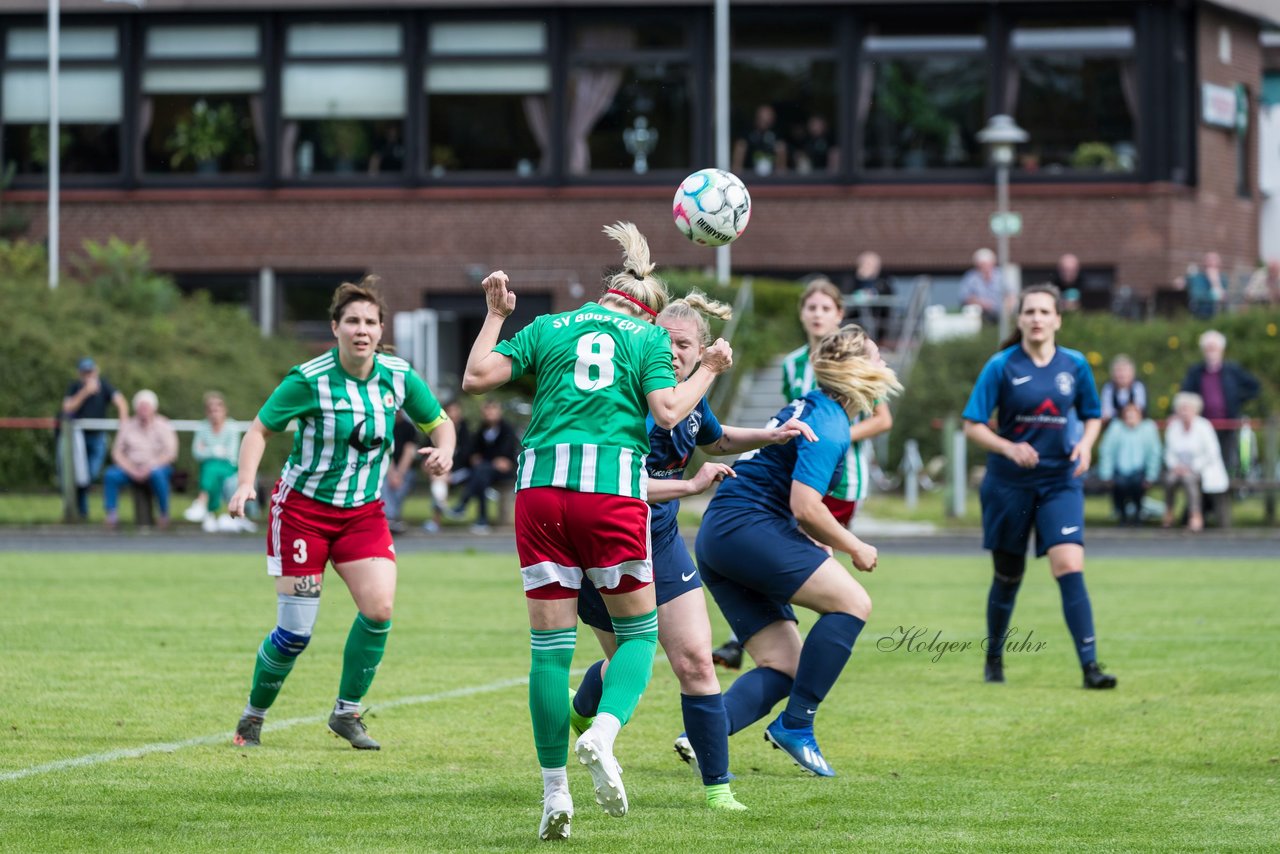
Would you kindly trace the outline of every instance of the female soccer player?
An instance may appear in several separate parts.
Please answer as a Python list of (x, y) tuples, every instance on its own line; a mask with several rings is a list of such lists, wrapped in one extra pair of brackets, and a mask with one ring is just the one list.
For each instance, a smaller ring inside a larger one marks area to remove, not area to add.
[[(1091, 369), (1082, 353), (1056, 346), (1056, 333), (1061, 324), (1058, 288), (1047, 284), (1023, 289), (1018, 305), (1017, 332), (984, 366), (963, 413), (966, 436), (989, 451), (987, 470), (980, 492), (984, 532), (984, 547), (992, 552), (994, 577), (988, 598), (985, 682), (1004, 683), (1003, 652), (1015, 599), (1025, 571), (1026, 549), (1033, 526), (1036, 532), (1036, 557), (1049, 556), (1050, 570), (1059, 584), (1064, 614), (1082, 666), (1084, 688), (1115, 688), (1117, 678), (1102, 671), (1097, 663), (1095, 636), (1090, 600), (1084, 584), (1083, 493), (1081, 477), (1090, 467), (1092, 447), (1099, 434), (1101, 409)], [(1083, 421), (1083, 436), (1073, 445), (1068, 434), (1069, 414), (1073, 409)], [(992, 410), (998, 410), (998, 429), (987, 426)]]
[[(817, 386), (809, 363), (811, 351), (821, 339), (840, 329), (843, 312), (842, 296), (837, 287), (824, 277), (810, 282), (802, 293), (799, 303), (799, 316), (809, 343), (786, 355), (783, 360), (783, 402), (787, 403), (804, 396)], [(850, 425), (850, 445), (839, 482), (823, 499), (837, 521), (848, 528), (859, 503), (866, 499), (870, 491), (869, 452), (868, 440), (891, 429), (893, 420), (888, 404), (877, 400), (870, 414), (859, 413)], [(730, 669), (739, 669), (742, 659), (742, 646), (736, 637), (732, 637), (713, 652), (713, 660)], [(879, 358), (878, 347), (869, 338), (864, 342), (868, 355), (873, 361)]]
[(706, 351), (699, 370), (677, 385), (668, 333), (653, 322), (669, 301), (665, 285), (654, 276), (647, 243), (632, 223), (619, 223), (604, 229), (624, 250), (623, 270), (606, 280), (606, 295), (564, 314), (541, 316), (506, 342), (498, 343), (501, 327), (517, 303), (504, 272), (493, 272), (483, 282), (489, 312), (468, 359), (462, 387), (470, 394), (486, 393), (525, 373), (538, 377), (532, 415), (517, 468), (515, 517), (516, 541), (530, 621), (532, 656), (529, 692), (534, 739), (544, 783), (544, 809), (539, 831), (540, 839), (567, 838), (573, 809), (566, 773), (569, 708), (569, 671), (576, 639), (577, 597), (585, 576), (604, 593), (618, 647), (604, 681), (599, 713), (573, 749), (592, 775), (597, 800), (611, 816), (624, 816), (629, 805), (612, 749), (617, 733), (628, 720), (649, 680), (658, 633), (650, 547), (647, 479), (642, 460), (649, 451), (645, 413), (670, 430), (689, 416), (718, 374), (732, 365), (729, 344), (719, 340)]
[[(685, 733), (675, 741), (680, 758), (696, 766), (703, 780), (709, 807), (722, 810), (745, 810), (730, 791), (728, 736), (723, 700), (709, 651), (711, 631), (700, 580), (678, 528), (679, 498), (701, 493), (734, 471), (721, 463), (705, 463), (691, 480), (681, 479), (696, 446), (713, 455), (736, 454), (803, 435), (811, 441), (817, 438), (808, 424), (795, 420), (771, 429), (749, 429), (720, 424), (704, 397), (692, 413), (673, 429), (660, 427), (651, 416), (647, 422), (650, 453), (646, 460), (649, 484), (654, 583), (656, 592), (659, 640), (679, 681)], [(685, 381), (693, 372), (711, 340), (706, 315), (728, 319), (732, 308), (695, 291), (670, 303), (658, 316), (657, 324), (668, 331), (677, 380)], [(598, 661), (590, 667), (573, 700), (573, 728), (584, 732), (599, 705), (605, 661)], [(588, 587), (580, 591), (578, 615), (594, 629), (607, 656), (612, 656), (617, 644), (600, 594)]]
[(233, 738), (236, 745), (258, 746), (264, 718), (299, 655), (307, 647), (317, 618), (325, 565), (331, 561), (359, 609), (347, 639), (338, 696), (327, 726), (358, 749), (381, 748), (368, 734), (358, 710), (382, 659), (390, 627), (396, 583), (395, 552), (379, 493), (390, 461), (394, 419), (401, 408), (433, 439), (435, 447), (421, 451), (431, 472), (446, 474), (453, 458), (454, 430), (431, 391), (405, 360), (379, 352), (386, 308), (372, 275), (358, 284), (342, 283), (333, 294), (330, 315), (337, 348), (292, 369), (264, 404), (241, 443), (236, 489), (227, 506), (233, 516), (243, 516), (246, 502), (256, 498), (255, 481), (267, 440), (295, 419), (298, 423), (292, 450), (272, 493), (267, 540), (267, 572), (276, 578), (279, 623), (258, 649), (250, 696)]
[[(767, 729), (764, 738), (788, 753), (801, 768), (821, 776), (835, 776), (815, 741), (813, 725), (819, 705), (840, 674), (872, 607), (867, 591), (818, 543), (849, 554), (860, 571), (872, 571), (878, 554), (837, 521), (822, 499), (838, 480), (848, 448), (851, 420), (901, 388), (892, 371), (867, 353), (865, 333), (853, 324), (820, 340), (809, 358), (818, 387), (790, 404), (775, 417), (773, 424), (799, 419), (811, 426), (819, 441), (767, 446), (735, 463), (736, 478), (726, 481), (709, 504), (696, 540), (697, 566), (719, 607), (757, 665), (732, 684), (724, 700), (731, 735), (764, 716), (783, 696), (791, 695), (786, 709)], [(792, 605), (807, 607), (821, 615), (802, 643)]]

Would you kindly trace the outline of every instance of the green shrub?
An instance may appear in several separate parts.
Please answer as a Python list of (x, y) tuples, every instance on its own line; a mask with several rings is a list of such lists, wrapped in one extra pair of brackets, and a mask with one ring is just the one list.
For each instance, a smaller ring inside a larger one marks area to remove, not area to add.
[[(1280, 411), (1280, 311), (1254, 311), (1202, 320), (1188, 316), (1134, 323), (1108, 314), (1072, 314), (1065, 317), (1058, 339), (1063, 345), (1083, 352), (1091, 363), (1099, 389), (1107, 380), (1110, 361), (1122, 352), (1132, 358), (1149, 394), (1149, 413), (1158, 419), (1167, 415), (1173, 393), (1177, 391), (1188, 367), (1201, 360), (1197, 337), (1209, 328), (1220, 330), (1228, 339), (1227, 358), (1239, 362), (1262, 381), (1262, 396), (1247, 406), (1244, 413), (1260, 417)], [(994, 331), (987, 330), (979, 337), (924, 345), (903, 396), (895, 408), (895, 425), (890, 439), (892, 461), (896, 464), (904, 441), (912, 437), (920, 442), (925, 459), (941, 452), (941, 436), (933, 423), (949, 415), (960, 415), (984, 362), (995, 352), (998, 343)]]
[[(113, 240), (106, 245), (86, 244), (86, 257), (72, 266), (78, 272), (50, 291), (43, 249), (28, 243), (0, 241), (0, 300), (6, 308), (0, 318), (0, 364), (5, 365), (5, 381), (0, 386), (0, 413), (13, 417), (55, 416), (81, 356), (93, 355), (107, 378), (128, 398), (141, 388), (152, 388), (159, 396), (162, 414), (174, 419), (203, 418), (202, 395), (215, 388), (226, 396), (232, 417), (248, 421), (291, 366), (309, 357), (305, 347), (288, 338), (263, 339), (257, 327), (240, 308), (211, 304), (204, 294), (184, 299), (168, 278), (150, 272), (145, 248)], [(53, 441), (48, 431), (12, 430), (0, 445), (0, 488), (11, 490), (50, 486), (54, 483)], [(269, 477), (286, 455), (290, 444), (283, 436), (272, 442), (260, 471)], [(184, 461), (189, 453), (190, 434), (180, 434)]]

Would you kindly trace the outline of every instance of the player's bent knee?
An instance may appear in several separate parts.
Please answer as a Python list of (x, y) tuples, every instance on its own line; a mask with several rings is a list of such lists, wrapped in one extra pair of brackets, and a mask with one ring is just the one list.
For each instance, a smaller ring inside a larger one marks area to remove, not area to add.
[(703, 651), (702, 655), (689, 650), (671, 658), (672, 669), (678, 680), (683, 693), (690, 694), (697, 692), (713, 693), (719, 690), (719, 685), (709, 652)]
[(392, 603), (388, 601), (384, 603), (380, 603), (360, 609), (360, 613), (364, 615), (367, 620), (381, 623), (390, 621), (392, 617)]

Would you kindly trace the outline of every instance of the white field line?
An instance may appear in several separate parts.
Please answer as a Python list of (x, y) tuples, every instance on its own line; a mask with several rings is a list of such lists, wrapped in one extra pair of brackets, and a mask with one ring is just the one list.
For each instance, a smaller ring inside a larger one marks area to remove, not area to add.
[[(49, 773), (160, 753), (170, 753), (190, 747), (230, 742), (232, 731), (178, 741), (148, 744), (132, 748), (125, 748), (55, 761), (12, 771), (0, 772), (0, 781), (10, 781)], [(529, 684), (526, 676), (417, 696), (403, 697), (376, 704), (372, 707), (379, 711), (402, 706), (425, 704), (488, 693)], [(265, 722), (263, 732), (277, 731), (296, 726), (320, 723), (328, 720), (328, 714)], [(586, 673), (584, 668), (572, 672), (574, 676)]]

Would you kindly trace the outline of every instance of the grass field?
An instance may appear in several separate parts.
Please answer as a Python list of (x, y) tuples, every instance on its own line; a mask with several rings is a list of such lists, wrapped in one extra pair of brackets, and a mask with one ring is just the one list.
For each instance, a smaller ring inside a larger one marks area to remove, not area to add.
[[(819, 713), (818, 736), (838, 778), (806, 779), (752, 727), (732, 739), (735, 791), (751, 812), (729, 818), (706, 811), (695, 779), (670, 750), (680, 726), (677, 682), (663, 663), (618, 748), (633, 808), (625, 819), (609, 819), (594, 805), (586, 771), (569, 769), (578, 811), (568, 848), (598, 851), (815, 851), (1274, 850), (1280, 835), (1280, 696), (1275, 565), (1261, 562), (1093, 561), (1088, 572), (1103, 659), (1121, 681), (1115, 692), (1084, 693), (1048, 570), (1036, 564), (1022, 593), (1013, 624), (1046, 647), (1007, 656), (1007, 686), (981, 684), (981, 652), (886, 651), (901, 626), (976, 645), (982, 633), (988, 564), (976, 556), (944, 559), (887, 557), (867, 582), (877, 606), (842, 680)], [(353, 606), (332, 574), (314, 640), (284, 688), (258, 750), (233, 749), (228, 737), (245, 699), (255, 648), (275, 618), (274, 599), (259, 558), (206, 555), (0, 554), (0, 685), (0, 850), (534, 850), (540, 792), (523, 685), (528, 656), (523, 604), (508, 556), (416, 554), (403, 559), (394, 634), (369, 702), (370, 731), (385, 746), (380, 753), (354, 752), (325, 731)], [(575, 666), (594, 660), (594, 640), (581, 635)]]

